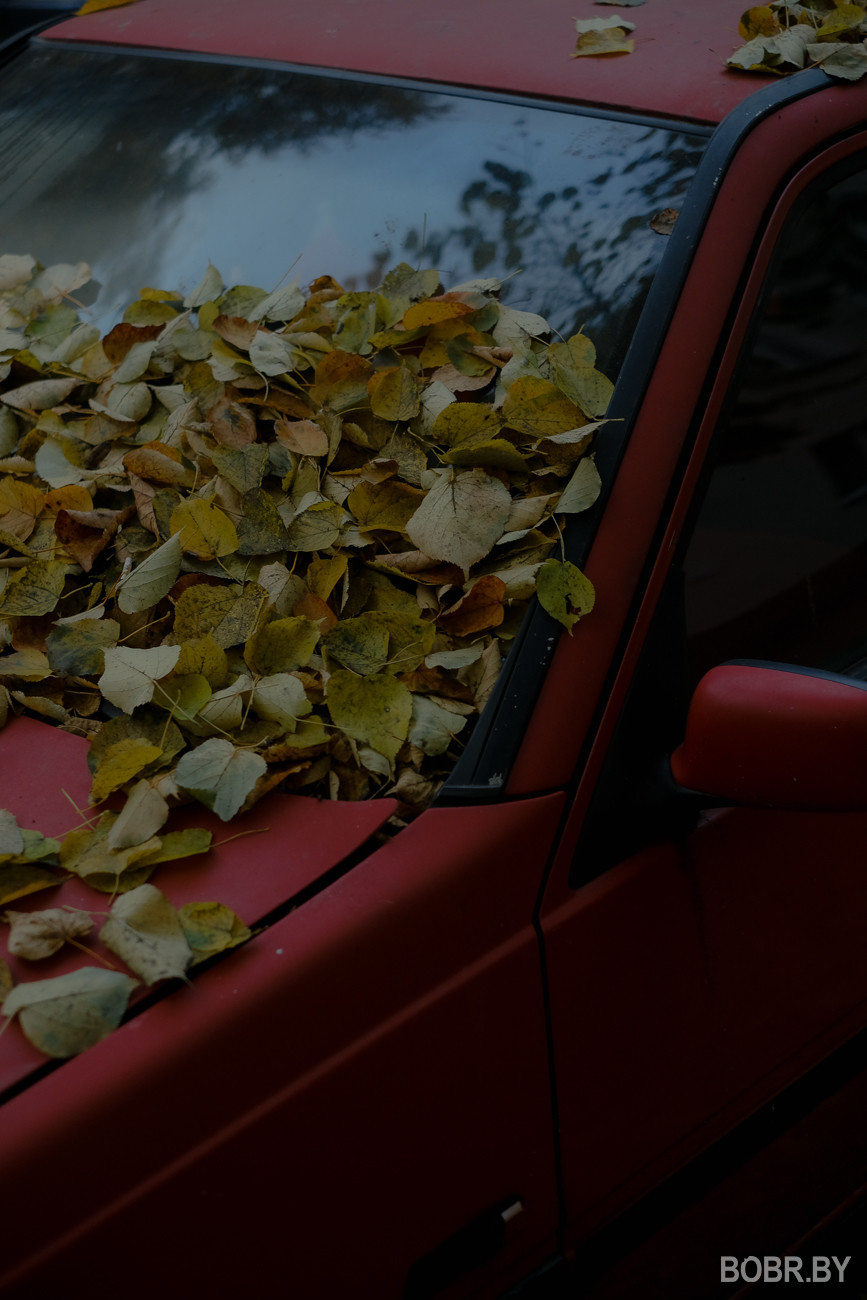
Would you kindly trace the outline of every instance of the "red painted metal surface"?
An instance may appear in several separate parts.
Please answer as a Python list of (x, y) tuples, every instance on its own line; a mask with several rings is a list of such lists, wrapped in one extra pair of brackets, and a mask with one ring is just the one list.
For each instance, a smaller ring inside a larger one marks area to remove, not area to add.
[[(831, 88), (788, 107), (757, 127), (739, 150), (711, 214), (643, 402), (585, 569), (598, 593), (593, 613), (570, 636), (562, 635), (507, 786), (509, 794), (518, 795), (567, 783), (575, 768), (629, 613), (681, 451), (736, 294), (742, 308), (720, 366), (679, 502), (659, 549), (648, 592), (589, 760), (590, 779), (582, 783), (579, 801), (587, 795), (604, 755), (661, 588), (750, 317), (779, 228), (798, 190), (819, 168), (867, 144), (867, 135), (856, 134), (827, 153), (822, 164), (805, 161), (830, 135), (852, 129), (867, 117), (867, 86), (859, 82), (842, 98)], [(805, 167), (804, 175), (790, 186), (774, 214), (767, 213), (781, 178), (801, 161)], [(756, 256), (754, 273), (745, 288), (740, 282), (759, 229), (767, 234)], [(575, 840), (563, 844), (561, 857), (570, 860)], [(580, 826), (584, 810), (576, 808), (574, 826)]]
[(5, 1218), (3, 1295), (43, 1295), (81, 1267), (94, 1284), (123, 1271), (125, 1294), (150, 1299), (171, 1259), (171, 1286), (180, 1293), (208, 1276), (211, 1295), (274, 1294), (286, 1284), (298, 1295), (353, 1295), (399, 1296), (410, 1263), (503, 1196), (518, 1195), (526, 1208), (513, 1222), (499, 1269), (504, 1284), (551, 1249), (556, 1218), (553, 1137), (538, 948), (530, 921), (535, 893), (563, 803), (558, 795), (491, 808), (432, 810), (356, 868), (196, 981), (194, 989), (168, 998), (6, 1104), (0, 1116), (0, 1177), (17, 1192)]
[(692, 698), (683, 744), (671, 756), (673, 779), (686, 788), (710, 793), (735, 803), (801, 810), (864, 810), (867, 806), (867, 691), (845, 681), (832, 681), (821, 677), (745, 665), (722, 665), (711, 670), (701, 679)]
[(740, 11), (727, 0), (658, 0), (620, 15), (635, 23), (633, 55), (570, 59), (577, 38), (573, 19), (611, 15), (588, 4), (576, 7), (571, 0), (549, 0), (533, 4), (523, 0), (442, 0), (435, 6), (414, 5), (404, 0), (321, 0), (319, 4), (289, 5), (283, 0), (251, 0), (240, 6), (233, 0), (142, 0), (134, 5), (74, 18), (51, 30), (52, 39), (192, 51), (291, 62), (553, 98), (714, 123), (770, 78), (727, 71), (724, 62), (741, 42), (736, 29)]
[[(229, 827), (199, 805), (178, 811), (171, 820), (171, 829), (200, 825), (213, 833), (214, 848), (206, 854), (161, 865), (151, 880), (178, 906), (191, 901), (218, 901), (227, 904), (250, 926), (315, 881), (370, 838), (395, 810), (394, 800), (336, 804), (293, 795), (271, 795)], [(62, 835), (82, 822), (74, 807), (88, 811), (90, 776), (86, 765), (87, 741), (30, 718), (19, 717), (0, 733), (1, 805), (15, 814), (21, 824), (51, 836)], [(25, 896), (9, 905), (12, 910), (25, 911), (64, 905), (105, 913), (111, 899), (74, 878), (60, 887)], [(13, 1025), (0, 1038), (0, 1090), (8, 1088), (46, 1060)], [(96, 961), (69, 947), (37, 964), (10, 956), (6, 950), (6, 927), (0, 928), (0, 955), (7, 959), (15, 980), (49, 978)], [(91, 946), (103, 956), (110, 956), (95, 939)]]
[[(559, 647), (509, 789), (518, 790), (541, 778), (556, 781), (577, 756), (629, 609), (682, 444), (724, 329), (731, 331), (690, 464), (558, 849), (542, 912), (551, 997), (564, 1178), (572, 1234), (592, 1231), (866, 1024), (867, 962), (857, 933), (865, 899), (863, 848), (867, 815), (733, 809), (706, 816), (686, 843), (664, 842), (642, 851), (579, 890), (568, 884), (587, 807), (649, 624), (779, 228), (796, 195), (820, 169), (866, 143), (857, 133), (808, 163), (825, 140), (863, 122), (867, 89), (849, 101), (825, 93), (787, 108), (754, 130), (733, 162), (703, 236), (587, 567), (600, 595), (594, 615)], [(741, 278), (758, 228), (767, 232), (745, 289)], [(800, 164), (802, 170), (769, 214), (777, 181)], [(739, 309), (733, 325), (728, 317), (733, 300)], [(595, 997), (581, 996), (591, 979)]]

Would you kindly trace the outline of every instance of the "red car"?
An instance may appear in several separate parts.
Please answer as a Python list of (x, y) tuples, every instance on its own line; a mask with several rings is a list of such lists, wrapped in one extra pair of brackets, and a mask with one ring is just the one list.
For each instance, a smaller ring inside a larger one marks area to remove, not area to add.
[[(210, 258), (238, 283), (273, 283), (295, 258), (301, 279), (329, 272), (350, 288), (372, 286), (402, 257), (439, 267), (446, 285), (471, 275), (508, 277), (511, 305), (545, 315), (565, 337), (584, 322), (617, 386), (596, 453), (604, 494), (567, 535), (567, 553), (596, 584), (597, 607), (569, 636), (540, 608), (530, 613), (458, 765), (434, 804), (392, 839), (376, 840), (394, 801), (347, 803), (275, 795), (246, 817), (244, 830), (266, 828), (164, 878), (173, 902), (218, 895), (256, 931), (254, 939), (170, 996), (147, 998), (115, 1033), (75, 1060), (50, 1064), (11, 1026), (2, 1039), (3, 1296), (115, 1288), (126, 1296), (491, 1297), (560, 1280), (570, 1295), (654, 1297), (727, 1295), (760, 1278), (852, 1283), (859, 1263), (852, 1215), (865, 1172), (867, 721), (867, 82), (836, 83), (818, 68), (780, 79), (725, 68), (737, 38), (738, 5), (654, 0), (631, 9), (633, 53), (573, 60), (573, 4), (322, 0), (306, 7), (272, 0), (143, 0), (70, 20), (2, 53), (0, 229), (4, 251), (93, 264), (103, 317), (147, 284), (193, 284)], [(88, 789), (84, 741), (19, 717), (0, 735), (5, 807), (50, 834), (70, 823), (63, 788), (82, 805)]]

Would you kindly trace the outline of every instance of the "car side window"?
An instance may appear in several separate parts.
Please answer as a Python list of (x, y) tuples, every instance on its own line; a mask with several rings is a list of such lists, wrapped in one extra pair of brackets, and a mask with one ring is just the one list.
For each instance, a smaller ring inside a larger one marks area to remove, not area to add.
[(867, 168), (861, 155), (860, 169), (829, 173), (803, 196), (785, 226), (715, 437), (682, 543), (658, 606), (579, 841), (571, 880), (575, 887), (655, 841), (688, 832), (695, 812), (674, 797), (665, 779), (668, 757), (682, 738), (688, 702), (698, 679), (713, 666), (732, 658), (764, 659), (867, 676)]
[(752, 337), (741, 364), (714, 446), (714, 466), (683, 561), (689, 685), (715, 664), (731, 658), (751, 657), (851, 673), (867, 655), (867, 192), (867, 170), (862, 170), (807, 193), (783, 232)]

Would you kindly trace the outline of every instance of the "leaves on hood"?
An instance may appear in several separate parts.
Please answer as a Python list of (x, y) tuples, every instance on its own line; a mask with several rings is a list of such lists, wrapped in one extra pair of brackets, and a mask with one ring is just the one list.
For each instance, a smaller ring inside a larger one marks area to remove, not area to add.
[(835, 3), (794, 4), (791, 0), (773, 0), (768, 4), (749, 8), (742, 15), (737, 29), (746, 43), (729, 56), (728, 66), (737, 70), (788, 75), (809, 66), (820, 66), (828, 75), (844, 80), (859, 80), (867, 71), (867, 8), (857, 4)]
[[(213, 265), (190, 295), (148, 289), (101, 342), (66, 297), (88, 278), (83, 263), (41, 269), (31, 257), (0, 257), (0, 309), (20, 326), (0, 332), (0, 434), (9, 469), (0, 473), (1, 626), (9, 628), (0, 662), (3, 701), (92, 734), (93, 799), (136, 791), (129, 814), (82, 854), (87, 875), (128, 888), (146, 868), (140, 848), (163, 830), (167, 803), (154, 782), (181, 763), (177, 789), (230, 817), (276, 783), (354, 799), (374, 794), (407, 765), (426, 777), (411, 788), (437, 790), (462, 742), (419, 745), (409, 738), (410, 721), (458, 690), (476, 715), (490, 692), (490, 672), (467, 676), (462, 656), (494, 646), (484, 664), (499, 663), (558, 533), (555, 516), (589, 508), (600, 489), (590, 452), (612, 389), (585, 334), (551, 342), (542, 317), (499, 304), (497, 280), (481, 280), (444, 293), (437, 272), (395, 267), (377, 293), (346, 293), (329, 278), (273, 291), (225, 284)], [(396, 697), (386, 728), (372, 715), (379, 690)], [(306, 755), (291, 738), (302, 725), (319, 738)], [(444, 655), (437, 670), (422, 670), (430, 654)]]
[(214, 902), (187, 903), (180, 908), (177, 914), (187, 943), (193, 953), (192, 966), (212, 956), (247, 941), (251, 936), (251, 931), (230, 908), (223, 904)]
[(94, 967), (85, 967), (56, 978), (17, 984), (6, 996), (1, 1009), (8, 1018), (17, 1015), (22, 1029), (29, 1040), (47, 1056), (66, 1058), (77, 1054), (100, 1041), (117, 1027), (125, 1011), (129, 997), (138, 982), (120, 972)]
[[(247, 927), (219, 902), (191, 905), (179, 914), (147, 879), (161, 863), (209, 850), (209, 831), (169, 829), (172, 804), (193, 797), (228, 821), (276, 786), (349, 800), (393, 791), (404, 817), (419, 813), (436, 793), (490, 692), (532, 594), (568, 629), (592, 607), (592, 587), (574, 566), (552, 559), (562, 516), (590, 508), (601, 487), (590, 453), (612, 390), (584, 333), (553, 342), (542, 317), (499, 304), (497, 280), (478, 280), (447, 293), (436, 271), (396, 266), (376, 292), (346, 292), (329, 277), (268, 292), (254, 286), (227, 287), (213, 265), (190, 295), (148, 288), (103, 339), (70, 297), (90, 276), (83, 262), (42, 268), (29, 255), (0, 255), (0, 714), (23, 709), (90, 736), (91, 801), (121, 801), (56, 842), (0, 813), (0, 906), (57, 885), (70, 873), (115, 900), (100, 937), (146, 982), (182, 976), (190, 964), (246, 940)], [(102, 1037), (122, 1016), (133, 981), (108, 971), (85, 969), (62, 979), (19, 984), (6, 994), (5, 1009), (43, 1051), (68, 1056)], [(14, 943), (33, 955), (85, 932), (90, 917), (60, 907), (13, 917)], [(600, 49), (617, 49), (631, 25), (615, 15), (584, 27)]]
[(6, 912), (4, 919), (10, 927), (8, 946), (9, 952), (29, 960), (40, 960), (57, 952), (67, 941), (76, 939), (91, 932), (93, 922), (89, 914), (76, 909), (52, 908), (41, 911), (29, 912)]
[(143, 884), (116, 899), (99, 934), (100, 941), (116, 955), (149, 986), (162, 979), (183, 978), (193, 956), (175, 909), (162, 892), (150, 884)]

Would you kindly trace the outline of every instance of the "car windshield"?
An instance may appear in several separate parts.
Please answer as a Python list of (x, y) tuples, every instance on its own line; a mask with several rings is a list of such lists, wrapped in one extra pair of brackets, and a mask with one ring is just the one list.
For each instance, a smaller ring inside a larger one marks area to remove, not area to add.
[(678, 206), (704, 145), (704, 133), (463, 94), (438, 92), (277, 67), (68, 49), (38, 43), (4, 68), (0, 100), (0, 253), (33, 254), (43, 265), (84, 260), (93, 267), (87, 301), (100, 328), (108, 330), (143, 286), (190, 292), (213, 262), (227, 284), (252, 284), (271, 290), (285, 275), (304, 283), (328, 273), (349, 290), (376, 288), (389, 268), (402, 261), (439, 268), (445, 288), (477, 276), (505, 279), (503, 297), (514, 307), (542, 314), (565, 338), (583, 326), (597, 344), (600, 368), (616, 372), (666, 241), (648, 223), (659, 209)]

